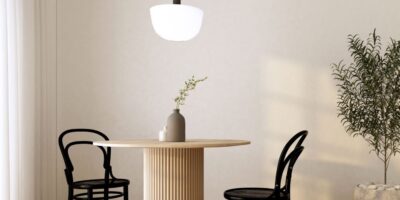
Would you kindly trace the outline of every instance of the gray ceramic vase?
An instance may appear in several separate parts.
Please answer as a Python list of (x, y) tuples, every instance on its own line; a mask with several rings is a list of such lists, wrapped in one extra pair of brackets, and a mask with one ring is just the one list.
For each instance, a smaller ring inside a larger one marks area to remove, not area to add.
[(172, 114), (168, 117), (167, 124), (167, 128), (166, 141), (171, 142), (184, 142), (185, 140), (185, 120), (184, 116), (179, 113), (179, 109), (174, 109)]

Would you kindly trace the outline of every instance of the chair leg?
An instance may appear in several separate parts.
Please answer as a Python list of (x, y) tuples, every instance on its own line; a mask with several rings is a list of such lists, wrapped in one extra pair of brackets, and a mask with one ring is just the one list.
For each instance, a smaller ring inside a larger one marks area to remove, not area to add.
[(87, 196), (88, 194), (88, 200), (93, 200), (93, 189), (88, 189)]
[(68, 200), (73, 200), (74, 196), (73, 198), (74, 193), (73, 195), (73, 189), (74, 188), (70, 187), (68, 189)]
[(128, 190), (128, 186), (124, 186), (123, 189), (124, 196), (124, 200), (128, 200), (129, 193)]
[(109, 200), (109, 189), (106, 187), (104, 190), (104, 200)]

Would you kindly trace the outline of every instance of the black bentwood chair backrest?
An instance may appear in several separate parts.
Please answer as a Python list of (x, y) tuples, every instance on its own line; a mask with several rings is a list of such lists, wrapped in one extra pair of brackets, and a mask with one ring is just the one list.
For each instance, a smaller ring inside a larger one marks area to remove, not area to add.
[[(97, 135), (101, 137), (105, 140), (109, 140), (109, 138), (104, 134), (96, 130), (88, 129), (71, 129), (63, 132), (59, 137), (59, 146), (66, 166), (65, 173), (68, 185), (72, 187), (74, 180), (73, 175), (74, 167), (72, 163), (69, 155), (69, 151), (72, 146), (77, 145), (93, 145), (93, 141), (88, 140), (82, 141), (73, 141), (68, 143), (64, 145), (64, 141), (63, 140), (65, 136), (69, 134), (80, 133), (91, 133)], [(112, 173), (112, 169), (110, 164), (111, 156), (111, 148), (109, 147), (105, 148), (101, 146), (96, 146), (101, 150), (103, 154), (104, 158), (103, 166), (105, 170), (104, 179), (105, 186), (104, 191), (104, 195), (107, 199), (109, 194), (108, 187), (110, 175), (112, 179), (116, 179)]]
[[(293, 167), (304, 148), (305, 147), (301, 146), (309, 132), (304, 130), (298, 133), (290, 139), (284, 147), (279, 158), (278, 164), (277, 167), (275, 183), (274, 190), (275, 195), (280, 195), (282, 191), (285, 195), (290, 195), (291, 176), (292, 176)], [(282, 177), (286, 167), (287, 167), (287, 171), (286, 175), (285, 184), (283, 187), (281, 187)], [(293, 144), (297, 144), (294, 146), (294, 150), (291, 151), (289, 155), (287, 155), (289, 150), (292, 146)]]
[[(102, 137), (105, 141), (110, 139), (104, 134), (96, 130), (88, 129), (71, 129), (64, 131), (59, 137), (59, 146), (66, 166), (65, 173), (67, 180), (68, 185), (73, 183), (73, 175), (74, 167), (70, 158), (69, 154), (69, 150), (72, 146), (77, 145), (93, 145), (93, 141), (85, 140), (87, 141), (77, 141), (69, 142), (68, 144), (64, 145), (63, 139), (67, 134), (80, 133), (84, 132), (87, 133), (92, 133)], [(96, 146), (102, 151), (104, 158), (103, 166), (105, 170), (105, 179), (109, 179), (111, 167), (110, 165), (111, 153), (111, 148), (109, 147), (105, 148), (101, 146)]]

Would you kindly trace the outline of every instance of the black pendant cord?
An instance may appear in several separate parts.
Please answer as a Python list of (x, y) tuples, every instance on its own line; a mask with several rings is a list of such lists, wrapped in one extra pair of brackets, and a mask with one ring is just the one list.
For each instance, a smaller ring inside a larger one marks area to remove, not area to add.
[(173, 4), (181, 4), (181, 0), (173, 0)]

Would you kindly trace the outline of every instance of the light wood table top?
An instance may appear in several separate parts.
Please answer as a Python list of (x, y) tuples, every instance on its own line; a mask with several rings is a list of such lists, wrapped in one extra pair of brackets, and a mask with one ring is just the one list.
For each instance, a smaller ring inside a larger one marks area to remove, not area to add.
[(250, 141), (244, 140), (234, 140), (212, 139), (189, 139), (184, 142), (161, 142), (156, 139), (134, 139), (130, 140), (119, 140), (101, 141), (97, 141), (92, 144), (97, 146), (116, 147), (122, 147), (145, 148), (205, 148), (220, 147), (224, 147), (244, 145), (250, 144)]

